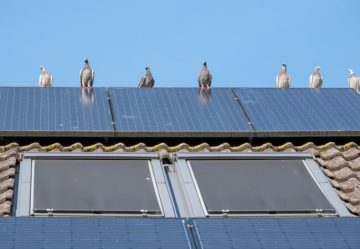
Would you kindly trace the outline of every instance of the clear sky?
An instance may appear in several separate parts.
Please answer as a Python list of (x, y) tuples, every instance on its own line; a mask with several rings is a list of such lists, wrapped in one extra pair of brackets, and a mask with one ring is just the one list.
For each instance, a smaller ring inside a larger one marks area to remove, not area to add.
[(324, 87), (347, 87), (347, 70), (350, 66), (360, 75), (360, 0), (248, 0), (218, 1), (192, 0), (164, 1), (110, 0), (97, 1), (69, 0), (46, 1), (42, 0), (10, 0), (0, 2), (0, 86), (37, 86), (40, 72), (39, 66), (44, 65), (54, 76), (54, 86), (79, 86), (79, 72), (83, 65), (83, 58), (88, 57), (91, 65), (96, 72), (94, 86), (137, 86), (139, 80), (145, 71), (144, 66), (151, 66), (155, 81), (155, 87), (188, 87), (197, 86), (197, 76), (204, 60), (208, 61), (208, 66), (213, 76), (213, 87), (274, 87), (276, 74), (280, 71), (281, 63), (287, 63), (293, 87), (308, 87), (308, 77), (316, 65), (320, 65), (324, 80)]

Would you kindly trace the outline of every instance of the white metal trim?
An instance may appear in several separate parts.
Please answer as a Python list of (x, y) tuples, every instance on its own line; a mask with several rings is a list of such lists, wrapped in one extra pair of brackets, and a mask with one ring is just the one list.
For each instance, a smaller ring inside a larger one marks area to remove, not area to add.
[(157, 182), (154, 174), (152, 165), (150, 160), (148, 160), (148, 166), (150, 173), (153, 186), (155, 193), (159, 206), (160, 210), (162, 214), (162, 216), (166, 215), (164, 214), (164, 210), (162, 205), (161, 200), (159, 193), (159, 191), (157, 187)]
[(202, 207), (203, 211), (205, 215), (205, 216), (209, 216), (208, 211), (207, 209), (204, 201), (199, 187), (196, 179), (192, 168), (190, 163), (189, 160), (186, 160), (186, 163), (190, 172), (190, 174), (192, 178), (196, 191), (198, 195), (199, 200)]

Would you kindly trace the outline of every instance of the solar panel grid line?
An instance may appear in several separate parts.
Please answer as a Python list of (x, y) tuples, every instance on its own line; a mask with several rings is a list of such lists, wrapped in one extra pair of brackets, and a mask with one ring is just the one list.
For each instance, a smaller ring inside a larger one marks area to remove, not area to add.
[[(201, 127), (203, 130), (205, 126), (207, 130), (211, 129), (208, 119), (204, 119), (203, 117), (203, 113), (198, 110), (194, 113), (199, 115), (194, 115), (188, 110), (190, 109), (185, 109), (185, 108), (180, 110), (183, 112), (183, 117), (185, 121), (186, 119), (185, 125), (187, 125), (185, 130), (189, 131), (190, 130), (194, 127)], [(179, 106), (186, 106), (189, 104), (187, 103), (192, 103), (194, 99), (192, 98), (196, 98), (196, 94), (194, 89), (188, 89), (184, 91), (187, 93), (185, 93), (183, 98), (178, 98), (181, 96), (176, 96), (176, 99)], [(193, 107), (194, 109), (198, 109), (197, 108), (194, 104)], [(172, 90), (174, 96), (175, 95), (177, 94), (173, 91)], [(211, 115), (208, 117), (211, 118)]]
[[(208, 121), (208, 120), (204, 119), (202, 123), (199, 116), (203, 116), (203, 113), (198, 111), (199, 112), (194, 112), (199, 115), (191, 115), (191, 113), (187, 110), (180, 108), (184, 120), (188, 121), (186, 123), (185, 121), (186, 129), (183, 130), (191, 130), (191, 127), (196, 127), (198, 124), (202, 128), (206, 126), (208, 130), (210, 128)], [(181, 96), (176, 96), (174, 90), (172, 93), (174, 96), (177, 102), (177, 106), (185, 106), (193, 101), (192, 97), (196, 97), (196, 95), (193, 89), (185, 89), (185, 94), (183, 94), (183, 98), (177, 98)], [(193, 106), (194, 109), (197, 106)]]
[[(334, 99), (333, 106), (334, 109), (337, 109), (337, 114), (341, 116), (345, 116), (344, 115), (342, 111), (339, 107), (341, 106), (344, 101), (349, 109), (349, 113), (356, 113), (358, 112), (357, 105), (353, 103), (349, 102), (349, 98), (344, 98), (340, 99), (335, 97), (333, 93), (332, 99)], [(358, 124), (359, 126), (359, 120), (352, 115), (350, 115), (347, 117), (349, 120), (349, 124)], [(355, 95), (357, 99), (358, 98), (358, 94), (354, 91), (352, 92), (350, 92), (349, 95)]]
[[(14, 117), (13, 119), (14, 112), (10, 112), (11, 116), (10, 117), (11, 122), (10, 120), (10, 127), (14, 126), (13, 125), (13, 123)], [(12, 102), (12, 106), (15, 106), (15, 98), (13, 94), (12, 97), (13, 95)]]
[[(229, 89), (229, 98), (230, 96), (234, 105), (235, 103), (236, 109), (236, 113), (233, 112), (233, 117), (231, 122), (237, 123), (238, 124), (237, 129), (242, 130), (244, 130), (244, 127), (240, 126), (245, 124), (243, 123), (238, 123), (236, 122), (239, 117), (240, 119), (240, 117), (245, 120), (245, 122), (246, 126), (245, 126), (247, 131), (251, 131), (253, 129), (248, 122), (248, 120), (246, 116), (241, 112), (245, 111), (240, 108), (243, 108), (239, 105), (238, 100), (235, 100), (233, 93)], [(231, 109), (230, 102), (228, 102), (229, 108), (230, 109)]]
[[(310, 120), (308, 117), (304, 117), (300, 122), (300, 120), (296, 122), (296, 126), (293, 126), (293, 123), (290, 122), (297, 119), (295, 118), (299, 115), (303, 115), (305, 110), (307, 111), (312, 108), (309, 108), (309, 101), (308, 96), (304, 96), (301, 92), (295, 93), (290, 91), (288, 94), (290, 95), (290, 99), (292, 99), (294, 103), (292, 112), (289, 112), (283, 111), (289, 114), (287, 118), (284, 121), (284, 123), (288, 124), (288, 130), (292, 130), (297, 129), (294, 127), (300, 127), (298, 126), (303, 125), (305, 127), (310, 127)], [(302, 95), (302, 97), (306, 100), (302, 102), (298, 100), (294, 94), (298, 95)], [(284, 102), (286, 102), (285, 95), (284, 97)], [(306, 107), (304, 111), (303, 108), (300, 107)]]
[[(93, 120), (92, 117), (92, 111), (90, 110), (88, 110), (87, 115), (90, 122), (87, 122), (84, 109), (87, 109), (85, 105), (83, 109), (80, 108), (81, 104), (81, 101), (73, 101), (76, 103), (77, 109), (76, 107), (77, 112), (77, 116), (79, 119), (79, 123), (77, 126), (79, 130), (83, 130), (81, 129), (88, 130), (92, 130), (94, 126)], [(73, 98), (75, 97), (76, 100), (76, 95), (80, 95), (79, 94), (72, 91)], [(84, 126), (85, 127), (80, 127), (81, 122)], [(80, 116), (79, 114), (80, 112)], [(100, 116), (99, 117), (100, 119)]]
[[(296, 99), (292, 99), (291, 97), (293, 104), (291, 112), (284, 109), (285, 105), (282, 105), (281, 108), (281, 113), (286, 115), (280, 115), (281, 119), (282, 117), (280, 124), (281, 122), (284, 126), (286, 123), (286, 130), (291, 130), (294, 123), (291, 123), (291, 121), (295, 121), (296, 126), (300, 125), (299, 124), (299, 120), (297, 119), (296, 118), (297, 115), (302, 115), (302, 114), (299, 109), (299, 104)], [(287, 102), (286, 96), (283, 95), (285, 95), (284, 93), (281, 97), (281, 102), (283, 103)], [(303, 125), (305, 120), (305, 125), (307, 120), (306, 119), (302, 121)], [(291, 95), (291, 92), (288, 93)], [(285, 89), (280, 89), (283, 90)]]
[[(173, 131), (177, 128), (173, 126), (177, 126), (179, 123), (178, 116), (176, 115), (172, 115), (172, 113), (168, 111), (163, 112), (165, 113), (161, 113), (161, 116), (163, 124)], [(168, 106), (172, 109), (173, 104), (172, 100), (174, 99), (172, 98), (159, 98), (160, 102), (159, 103), (160, 106)]]
[[(174, 117), (176, 117), (176, 119), (179, 117), (185, 118), (184, 119), (184, 120), (188, 121), (184, 123), (185, 127), (182, 128), (185, 130), (189, 130), (190, 127), (193, 127), (189, 125), (195, 125), (195, 121), (193, 120), (197, 117), (185, 117), (187, 116), (184, 109), (181, 108), (177, 111), (179, 111), (176, 115), (174, 112)], [(180, 103), (178, 97), (174, 92), (169, 89), (166, 89), (167, 94), (172, 101), (170, 101), (172, 104), (172, 107), (178, 106), (180, 106), (180, 107), (185, 103)], [(178, 125), (181, 121), (182, 120), (177, 120), (176, 125), (177, 123)], [(174, 106), (173, 105), (174, 103), (176, 105)], [(179, 114), (181, 115), (178, 115)]]
[(37, 92), (35, 88), (31, 90), (33, 90), (33, 95), (31, 95), (36, 97), (33, 97), (33, 112), (32, 112), (33, 114), (31, 118), (33, 122), (33, 130), (35, 130), (36, 125), (38, 122), (39, 118), (37, 117), (39, 112), (36, 112), (36, 107), (39, 107), (36, 104), (38, 99), (40, 98), (36, 96), (36, 94)]
[[(162, 127), (169, 130), (169, 131), (173, 131), (177, 130), (181, 121), (179, 118), (180, 116), (184, 116), (184, 114), (183, 110), (179, 110), (178, 114), (170, 111), (172, 110), (176, 110), (176, 106), (180, 106), (181, 105), (178, 101), (177, 96), (171, 89), (164, 89), (165, 94), (159, 94), (164, 96), (163, 97), (159, 97), (159, 99), (164, 99), (164, 105), (160, 105), (155, 107), (160, 109), (162, 114), (166, 112), (166, 118), (163, 119), (162, 126), (159, 126), (159, 130)], [(190, 122), (192, 121), (191, 119)]]
[[(257, 106), (255, 106), (254, 114), (259, 118), (261, 123), (267, 123), (270, 127), (274, 127), (274, 123), (269, 120), (267, 115), (262, 115), (267, 112), (265, 111), (263, 106), (261, 105)], [(263, 94), (257, 96), (253, 96), (256, 98), (255, 101), (259, 101), (263, 98), (267, 98), (268, 97), (267, 95), (263, 96)], [(255, 129), (257, 130), (259, 129), (258, 124), (252, 117), (250, 117), (253, 122)], [(271, 116), (275, 113), (273, 113), (273, 109), (268, 110), (269, 116)], [(245, 110), (248, 114), (248, 111), (245, 104)], [(243, 98), (240, 98), (240, 100), (241, 102)], [(249, 100), (245, 100), (248, 101), (252, 101), (251, 99)], [(248, 99), (249, 97), (245, 95)], [(277, 122), (278, 122), (278, 120), (274, 121)], [(246, 93), (247, 92), (243, 93), (246, 94)], [(259, 98), (261, 99), (258, 99)]]
[[(339, 106), (344, 106), (340, 103), (334, 105), (337, 101), (337, 96), (333, 95), (331, 91), (326, 91), (328, 92), (322, 92), (325, 93), (321, 96), (319, 96), (319, 100), (317, 104), (320, 110), (322, 110), (318, 113), (316, 113), (316, 114), (318, 118), (317, 118), (323, 126), (319, 127), (324, 129), (326, 126), (333, 130), (338, 130), (341, 126), (342, 128), (342, 121), (338, 118), (338, 114), (342, 112), (338, 107), (338, 104), (340, 104)], [(329, 119), (332, 121), (328, 123), (325, 122)], [(327, 101), (327, 97), (331, 99), (331, 101)], [(331, 112), (336, 112), (334, 116), (334, 113)], [(329, 106), (324, 106), (327, 105)]]
[[(316, 91), (310, 91), (310, 92), (307, 97), (305, 94), (304, 95), (305, 91), (299, 91), (299, 94), (306, 100), (301, 104), (306, 104), (305, 106), (305, 110), (301, 110), (301, 107), (299, 111), (297, 112), (301, 113), (302, 111), (302, 113), (306, 112), (305, 119), (304, 117), (303, 124), (305, 123), (304, 127), (308, 130), (314, 125), (312, 123), (315, 116), (320, 117), (316, 123), (317, 127), (322, 128), (320, 127), (326, 128), (326, 123), (323, 121), (327, 119), (326, 114), (322, 111), (319, 112), (321, 113), (316, 113), (313, 108), (316, 104), (321, 111), (323, 108), (323, 103), (316, 100), (315, 95)], [(300, 102), (299, 105), (300, 107)]]
[[(326, 129), (327, 125), (329, 127), (334, 127), (334, 128), (331, 129), (336, 129), (335, 127), (339, 127), (341, 126), (341, 122), (340, 124), (337, 119), (331, 115), (330, 114), (327, 109), (331, 109), (338, 108), (337, 105), (333, 105), (331, 104), (337, 100), (336, 96), (333, 96), (332, 100), (331, 102), (327, 102), (324, 97), (321, 97), (320, 101), (315, 102), (315, 97), (311, 100), (313, 100), (313, 105), (319, 105), (317, 106), (321, 109), (320, 113), (315, 113), (313, 114), (318, 116), (317, 121), (318, 119), (318, 125), (320, 122), (321, 126), (318, 127), (321, 129)], [(328, 123), (325, 121), (329, 119), (330, 117), (332, 120), (332, 121)], [(326, 101), (330, 106), (331, 107), (326, 107), (325, 105)]]
[[(215, 125), (220, 124), (218, 125), (220, 126), (215, 128), (222, 129), (220, 128), (225, 128), (224, 122), (222, 121), (226, 120), (229, 121), (229, 116), (224, 116), (221, 114), (225, 113), (225, 109), (223, 104), (221, 103), (228, 103), (222, 98), (221, 100), (224, 100), (224, 101), (219, 102), (221, 101), (219, 100), (221, 99), (216, 99), (217, 101), (216, 105), (220, 106), (221, 112), (220, 110), (220, 115), (221, 115), (224, 117), (219, 119), (219, 123), (217, 122), (215, 122)], [(209, 116), (212, 117), (212, 115)], [(219, 96), (222, 97), (224, 96)], [(226, 119), (223, 119), (224, 118)]]
[[(161, 114), (162, 113), (155, 114), (154, 112), (154, 108), (149, 108), (150, 104), (150, 99), (148, 95), (146, 94), (144, 98), (141, 98), (143, 107), (143, 111), (144, 110), (147, 112), (145, 113), (150, 113), (150, 115), (158, 115), (160, 118)], [(155, 125), (156, 124), (152, 123), (148, 116), (147, 116), (145, 124), (144, 130), (149, 128)], [(159, 99), (158, 99), (154, 102), (157, 103), (158, 103)]]

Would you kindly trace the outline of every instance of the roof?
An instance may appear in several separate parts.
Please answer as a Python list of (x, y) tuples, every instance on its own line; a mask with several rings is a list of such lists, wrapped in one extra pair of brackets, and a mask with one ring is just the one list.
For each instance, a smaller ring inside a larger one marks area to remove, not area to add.
[(342, 200), (346, 203), (347, 208), (355, 215), (360, 215), (360, 148), (356, 143), (336, 144), (332, 142), (321, 145), (315, 145), (312, 141), (299, 146), (290, 143), (286, 143), (280, 146), (276, 146), (270, 143), (266, 143), (259, 146), (254, 146), (249, 143), (244, 143), (237, 146), (232, 146), (227, 143), (223, 143), (216, 146), (211, 146), (206, 143), (191, 146), (185, 143), (181, 143), (175, 146), (169, 146), (163, 143), (153, 146), (148, 146), (144, 143), (140, 143), (128, 146), (122, 143), (118, 143), (108, 146), (98, 143), (88, 146), (84, 146), (80, 143), (76, 143), (69, 146), (64, 146), (59, 143), (43, 146), (38, 143), (34, 143), (22, 146), (15, 142), (0, 147), (0, 215), (7, 216), (11, 214), (11, 207), (13, 200), (13, 195), (15, 172), (15, 165), (21, 153), (28, 152), (155, 152), (166, 158), (172, 157), (172, 153), (179, 152), (307, 152), (312, 153), (333, 186)]

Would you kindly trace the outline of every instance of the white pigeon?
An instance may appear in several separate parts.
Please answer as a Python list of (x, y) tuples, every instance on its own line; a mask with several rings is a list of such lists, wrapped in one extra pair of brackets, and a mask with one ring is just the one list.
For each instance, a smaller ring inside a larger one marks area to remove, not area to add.
[(92, 70), (90, 66), (87, 58), (85, 58), (84, 61), (85, 65), (83, 69), (81, 69), (80, 74), (80, 86), (83, 88), (91, 88), (93, 87), (95, 72), (96, 71)]
[(146, 72), (144, 76), (141, 79), (138, 85), (138, 87), (143, 88), (152, 88), (154, 85), (155, 81), (152, 75), (149, 67), (145, 67)]
[(282, 68), (279, 74), (277, 75), (276, 80), (276, 84), (277, 88), (289, 88), (291, 84), (291, 79), (289, 74), (287, 74), (287, 71), (286, 64), (282, 64)]
[(45, 67), (41, 66), (40, 65), (41, 73), (39, 79), (39, 86), (42, 87), (50, 87), (52, 86), (53, 78), (51, 74), (47, 71)]
[(312, 75), (311, 73), (309, 80), (309, 84), (310, 88), (321, 88), (323, 81), (323, 79), (320, 73), (320, 67), (318, 66), (316, 66), (314, 71)]
[(358, 92), (360, 91), (360, 77), (354, 73), (354, 72), (350, 67), (348, 70), (350, 74), (348, 78), (348, 82), (349, 88), (353, 88), (354, 89)]
[(200, 88), (205, 88), (207, 89), (211, 87), (212, 80), (212, 76), (209, 70), (208, 71), (206, 60), (204, 63), (203, 61), (203, 66), (198, 76), (198, 83)]

